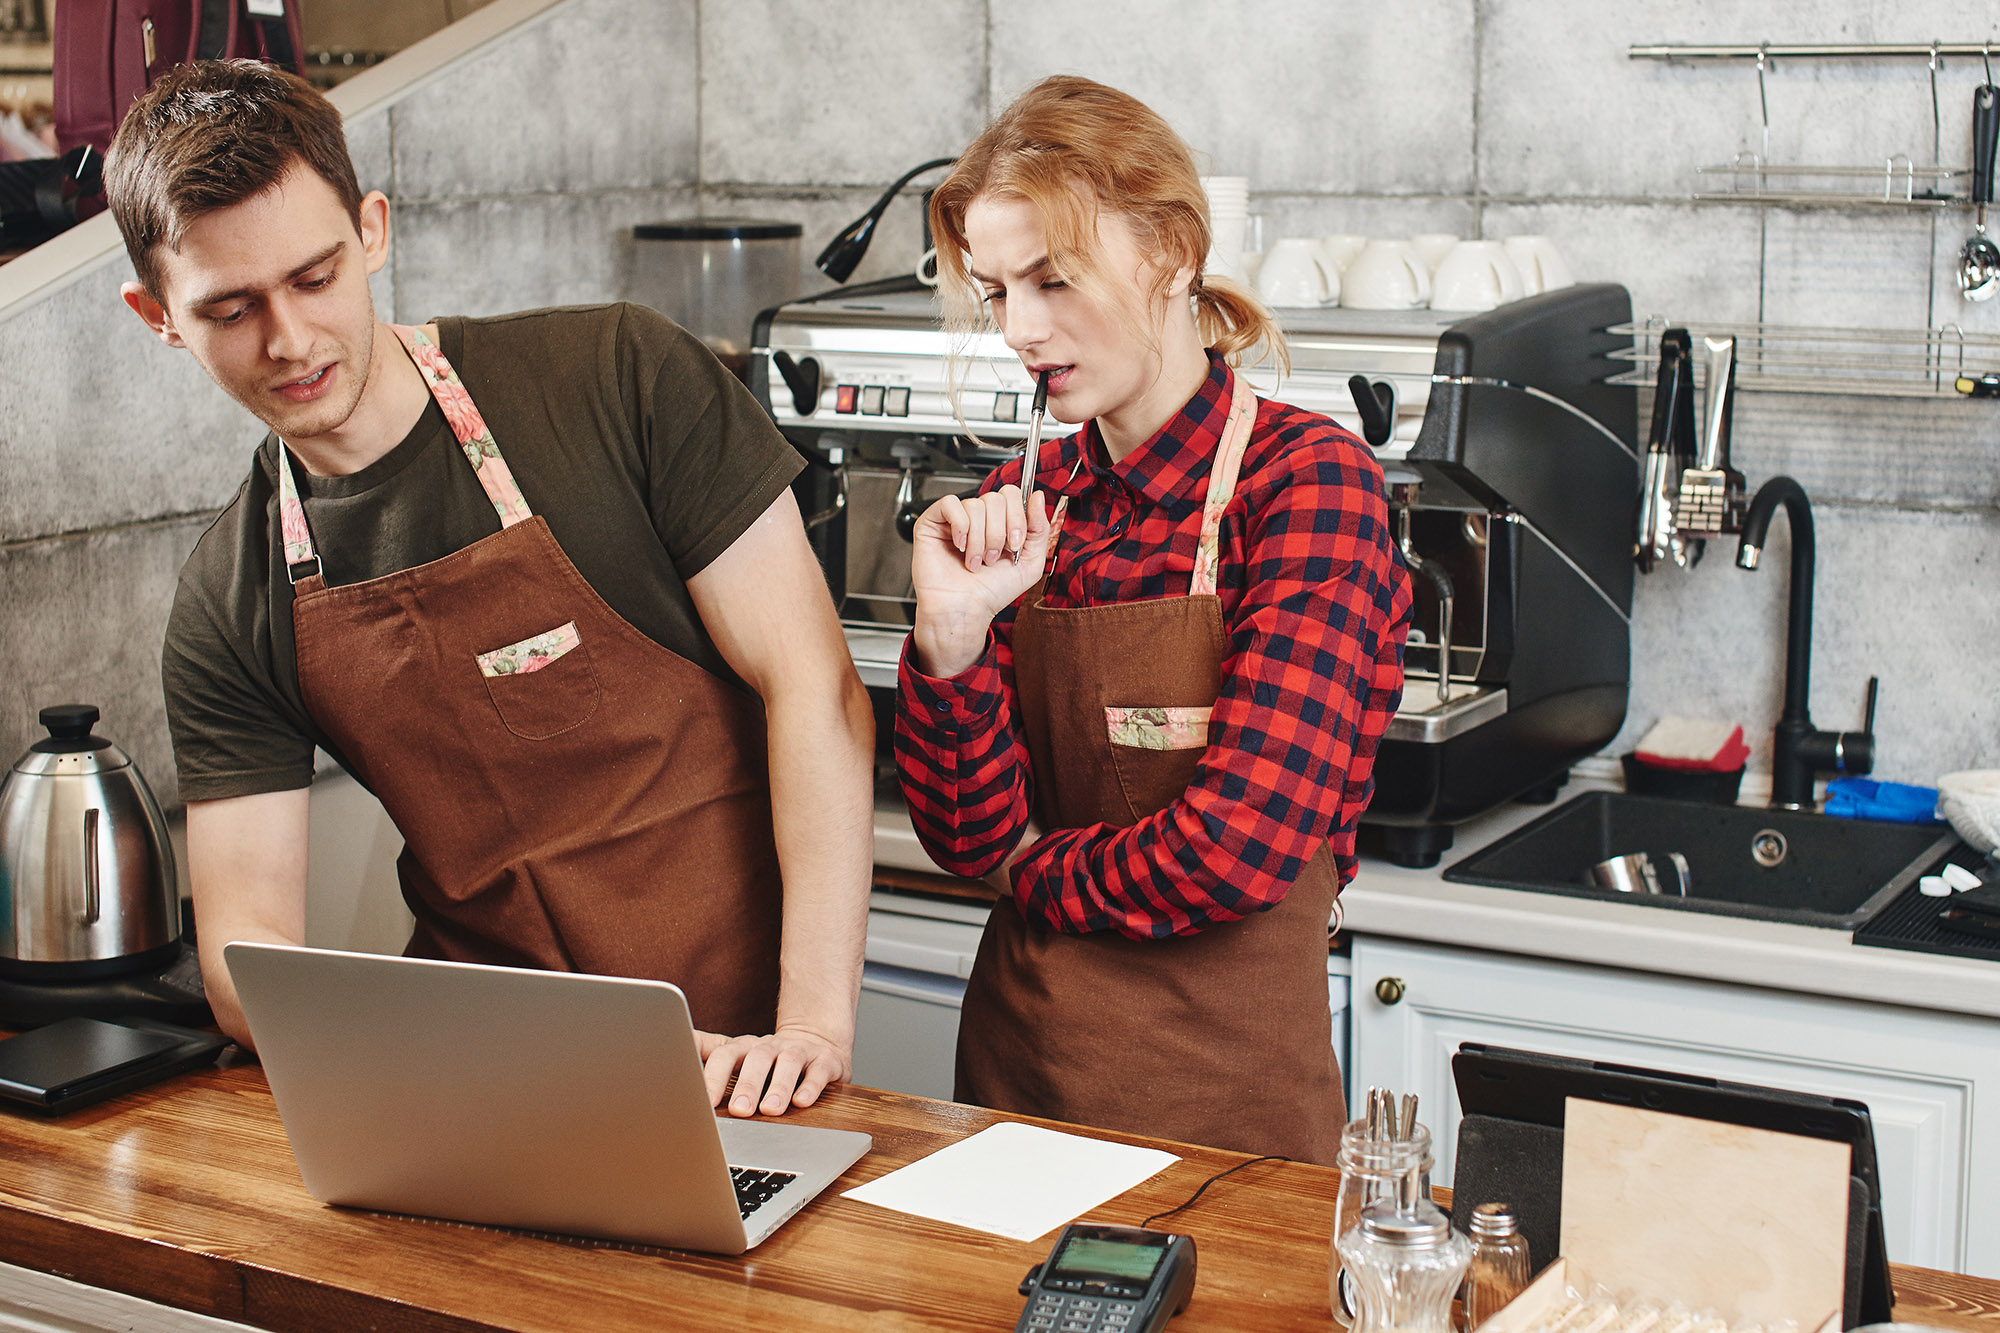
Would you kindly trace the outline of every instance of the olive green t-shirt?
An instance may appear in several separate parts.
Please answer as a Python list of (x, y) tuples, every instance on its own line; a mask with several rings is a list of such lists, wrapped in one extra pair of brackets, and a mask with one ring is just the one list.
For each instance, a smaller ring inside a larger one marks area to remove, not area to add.
[[(741, 385), (696, 338), (644, 306), (607, 305), (526, 312), (489, 319), (438, 319), (440, 345), (484, 417), (532, 511), (546, 518), (558, 543), (588, 583), (616, 612), (656, 642), (731, 682), (736, 680), (703, 628), (685, 585), (762, 515), (802, 466), (802, 460)], [(267, 435), (243, 487), (202, 537), (181, 573), (164, 645), (163, 679), (182, 799), (203, 800), (301, 788), (311, 783), (315, 745), (337, 754), (306, 713), (298, 684), (291, 604), (277, 513), (278, 442)], [(296, 468), (303, 504), (329, 587), (381, 577), (439, 559), (500, 530), (498, 517), (434, 401), (405, 439), (374, 463), (352, 475), (315, 478)]]

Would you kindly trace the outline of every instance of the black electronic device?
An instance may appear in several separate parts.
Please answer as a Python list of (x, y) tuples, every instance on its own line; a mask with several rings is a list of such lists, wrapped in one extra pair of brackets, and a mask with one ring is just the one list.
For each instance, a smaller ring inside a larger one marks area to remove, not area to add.
[(1016, 1325), (1017, 1333), (1156, 1333), (1187, 1307), (1196, 1281), (1196, 1251), (1192, 1237), (1123, 1226), (1075, 1223), (1065, 1227), (1045, 1261), (1031, 1269), (1019, 1287), (1028, 1300)]
[(1566, 1101), (1572, 1097), (1849, 1144), (1851, 1152), (1844, 1327), (1888, 1322), (1893, 1300), (1882, 1222), (1880, 1181), (1869, 1110), (1864, 1103), (1664, 1071), (1467, 1043), (1453, 1056), (1453, 1075), (1462, 1112), (1454, 1161), (1454, 1215), (1495, 1199), (1513, 1203), (1537, 1267), (1557, 1257), (1560, 1234), (1563, 1129)]
[(0, 1041), (0, 1096), (45, 1114), (68, 1111), (212, 1062), (227, 1040), (219, 1035), (136, 1018), (116, 1022), (73, 1016)]

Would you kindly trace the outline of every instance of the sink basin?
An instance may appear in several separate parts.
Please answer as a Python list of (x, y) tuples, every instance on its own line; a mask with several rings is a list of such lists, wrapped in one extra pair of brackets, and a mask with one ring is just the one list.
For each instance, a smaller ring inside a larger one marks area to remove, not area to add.
[[(1453, 881), (1853, 930), (1956, 847), (1959, 841), (1948, 828), (1834, 818), (1817, 814), (1709, 804), (1612, 792), (1589, 792), (1447, 868), (1442, 878)], [(1588, 884), (1585, 873), (1595, 863), (1633, 852), (1649, 852), (1661, 861), (1674, 851), (1685, 856), (1692, 874), (1687, 897), (1622, 893)]]

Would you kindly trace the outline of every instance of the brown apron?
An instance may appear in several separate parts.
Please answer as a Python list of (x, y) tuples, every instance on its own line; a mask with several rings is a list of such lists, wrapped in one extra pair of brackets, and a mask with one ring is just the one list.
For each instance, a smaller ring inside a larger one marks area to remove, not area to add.
[(384, 806), (407, 841), (398, 872), (417, 926), (406, 953), (455, 960), (670, 980), (685, 991), (697, 1027), (727, 1034), (768, 1033), (775, 1025), (781, 903), (760, 701), (645, 636), (604, 603), (561, 550), (544, 518), (532, 515), (482, 418), (426, 329), (396, 328), (501, 518), (502, 530), (430, 564), (356, 584), (326, 588), (286, 449), (280, 449), (280, 511), (291, 578), (299, 681), (308, 712)]
[[(1327, 982), (1328, 923), (1340, 885), (1331, 846), (1320, 849), (1276, 908), (1194, 934), (1141, 942), (1110, 932), (1062, 935), (1027, 923), (1011, 897), (997, 903), (982, 939), (961, 1012), (956, 1085), (957, 1099), (999, 1109), (1242, 1151), (1333, 1165), (1345, 1109), (1331, 1037)], [(1025, 599), (1013, 629), (1014, 666), (1039, 820), (1045, 829), (1131, 825), (1182, 797), (1195, 775), (1230, 646), (1214, 584), (1216, 535), (1255, 416), (1255, 396), (1238, 376), (1230, 418), (1212, 468), (1202, 543), (1189, 596), (1077, 608), (1046, 607), (1039, 586)]]

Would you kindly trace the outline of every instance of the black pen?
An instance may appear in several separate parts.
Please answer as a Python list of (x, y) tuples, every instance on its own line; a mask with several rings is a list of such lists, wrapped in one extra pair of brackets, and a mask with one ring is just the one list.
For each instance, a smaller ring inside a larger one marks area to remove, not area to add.
[[(1022, 450), (1022, 490), (1024, 505), (1024, 519), (1035, 488), (1034, 481), (1047, 405), (1047, 399), (1051, 370), (1045, 368), (1038, 376), (1031, 406), (1030, 430)], [(1011, 560), (1018, 565), (1022, 553), (1019, 548), (1010, 551)]]

